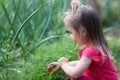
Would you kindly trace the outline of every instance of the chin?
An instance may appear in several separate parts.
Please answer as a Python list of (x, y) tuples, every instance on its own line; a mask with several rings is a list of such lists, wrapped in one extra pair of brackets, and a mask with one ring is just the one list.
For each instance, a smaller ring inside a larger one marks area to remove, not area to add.
[(77, 43), (77, 45), (81, 46), (85, 44), (82, 43)]

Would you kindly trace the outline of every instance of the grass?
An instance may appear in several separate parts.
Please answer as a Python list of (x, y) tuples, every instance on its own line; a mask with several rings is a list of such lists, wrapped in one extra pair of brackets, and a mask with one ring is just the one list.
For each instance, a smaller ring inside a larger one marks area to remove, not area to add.
[[(69, 60), (76, 59), (77, 59), (76, 48), (74, 51), (75, 46), (75, 42), (74, 44), (71, 40), (68, 39), (66, 44), (65, 40), (66, 42), (66, 39), (61, 39), (63, 40), (60, 40), (56, 42), (55, 42), (51, 40), (52, 44), (49, 44), (49, 42), (45, 42), (47, 43), (41, 45), (38, 49), (35, 50), (34, 54), (32, 54), (28, 57), (26, 61), (22, 58), (22, 56), (17, 57), (14, 55), (9, 56), (9, 60), (10, 62), (8, 63), (13, 65), (11, 66), (9, 66), (8, 70), (9, 70), (7, 74), (9, 75), (7, 76), (9, 79), (10, 80), (40, 80), (38, 79), (45, 80), (58, 80), (62, 79), (66, 76), (63, 71), (61, 71), (54, 75), (48, 75), (46, 71), (47, 67), (48, 64), (53, 61), (57, 61), (59, 58), (60, 57), (64, 56), (68, 58)], [(3, 76), (2, 75), (4, 71), (3, 71), (1, 75), (1, 79), (7, 78)], [(16, 52), (17, 54), (17, 51)], [(73, 56), (75, 57), (72, 57)]]
[[(64, 35), (65, 30), (63, 27), (63, 19), (64, 15), (63, 13), (67, 10), (69, 6), (70, 0), (3, 0), (5, 1), (0, 0), (0, 80), (51, 80), (59, 80), (65, 78), (66, 76), (62, 70), (54, 75), (49, 75), (46, 73), (46, 69), (48, 64), (53, 61), (57, 61), (60, 57), (64, 56), (68, 58), (69, 60), (73, 60), (77, 59), (77, 53), (80, 48), (76, 47), (75, 43), (71, 41), (71, 39), (65, 37), (67, 36), (61, 36)], [(114, 54), (113, 55), (115, 58), (115, 63), (119, 73), (120, 73), (119, 65), (120, 67), (119, 60), (119, 45), (116, 44), (120, 41), (112, 38), (108, 38), (108, 42), (110, 43), (110, 47), (112, 50)], [(109, 28), (111, 29), (106, 29), (106, 31), (105, 32), (113, 30), (113, 28)], [(109, 20), (113, 21), (110, 19), (109, 19)], [(113, 41), (117, 40), (116, 41), (116, 42)]]
[[(9, 70), (8, 74), (9, 80), (40, 80), (38, 79), (43, 80), (62, 80), (68, 76), (62, 71), (55, 73), (57, 74), (52, 74), (48, 75), (46, 69), (47, 71), (47, 66), (50, 62), (57, 61), (60, 57), (64, 57), (63, 56), (68, 58), (70, 60), (68, 61), (77, 60), (77, 54), (81, 47), (76, 46), (74, 42), (69, 38), (65, 38), (66, 36), (62, 37), (58, 41), (54, 42), (54, 40), (50, 40), (51, 44), (49, 44), (49, 41), (43, 44), (37, 49), (35, 50), (34, 54), (31, 54), (27, 60), (26, 62), (23, 58), (22, 60), (22, 56), (17, 57), (12, 56), (11, 56), (12, 58), (9, 59), (13, 59), (13, 57), (14, 57), (14, 60), (8, 63), (10, 63), (14, 65), (12, 66), (7, 70)], [(117, 42), (113, 42), (115, 41), (110, 39), (112, 38), (107, 38), (110, 47), (113, 52), (114, 61), (119, 74), (120, 76), (120, 70), (119, 65), (120, 67), (119, 58), (119, 49), (118, 49), (120, 46), (113, 45), (114, 44), (118, 43)], [(119, 40), (115, 40), (117, 41), (119, 42)], [(112, 44), (113, 46), (111, 46)], [(2, 77), (2, 74), (1, 75)]]
[[(78, 51), (80, 50), (81, 47), (77, 47), (75, 48), (75, 43), (70, 39), (69, 38), (63, 38), (59, 41), (52, 44), (50, 44), (50, 45), (48, 44), (48, 45), (43, 45), (40, 47), (39, 48), (36, 53), (37, 53), (37, 55), (39, 55), (39, 58), (41, 58), (41, 60), (38, 60), (39, 64), (42, 64), (41, 66), (44, 67), (42, 68), (41, 72), (40, 72), (41, 74), (45, 74), (46, 73), (46, 69), (48, 64), (49, 64), (50, 62), (57, 61), (59, 58), (63, 56), (66, 57), (69, 59), (69, 61), (72, 61), (72, 60), (77, 60), (77, 53), (78, 53)], [(119, 55), (119, 51), (120, 51), (119, 47), (120, 48), (120, 46), (116, 44), (119, 43), (119, 40), (117, 40), (113, 38), (107, 37), (107, 41), (108, 41), (111, 50), (112, 50), (113, 53), (114, 60), (118, 73), (120, 77), (120, 68), (119, 68), (120, 64), (119, 61), (120, 59), (119, 59), (120, 55)], [(46, 74), (46, 76), (43, 77), (46, 78), (46, 80), (62, 80), (63, 78), (68, 77), (64, 74), (64, 72), (61, 71), (61, 72), (59, 72), (53, 75), (48, 75)], [(41, 61), (42, 60), (42, 63), (40, 62), (39, 61)], [(43, 62), (44, 64), (42, 64)], [(115, 41), (116, 40), (116, 41)], [(115, 42), (114, 41), (115, 41)], [(47, 43), (46, 43), (47, 44)], [(38, 56), (37, 56), (38, 57)], [(37, 59), (37, 58), (36, 58)]]
[(117, 68), (117, 70), (120, 78), (120, 66), (119, 68), (120, 65), (119, 60), (120, 60), (119, 56), (120, 58), (120, 53), (119, 55), (120, 49), (120, 45), (118, 44), (120, 41), (120, 39), (113, 38), (111, 37), (107, 37), (107, 41), (109, 42), (109, 46), (111, 50), (113, 53), (114, 61)]
[[(49, 0), (34, 0), (36, 1), (30, 0), (13, 0), (9, 1), (7, 0), (3, 0), (5, 1), (0, 1), (0, 33), (1, 31), (0, 40), (0, 76), (2, 80), (28, 80), (33, 79), (35, 78), (31, 78), (31, 75), (25, 76), (26, 74), (30, 73), (29, 70), (30, 68), (32, 71), (32, 67), (34, 70), (35, 65), (34, 67), (35, 64), (29, 63), (30, 57), (34, 55), (36, 49), (43, 43), (49, 40), (54, 38), (58, 38), (59, 37), (55, 35), (57, 34), (61, 34), (61, 32), (63, 28), (60, 28), (61, 24), (62, 26), (64, 25), (58, 22), (62, 22), (62, 20), (61, 16), (62, 12), (58, 11), (60, 10), (62, 11), (66, 9), (66, 5), (68, 1), (63, 1), (65, 0), (60, 1), (56, 1), (54, 0), (50, 2), (47, 1)], [(56, 5), (58, 9), (54, 9), (55, 7)], [(58, 27), (60, 31), (57, 31)], [(30, 67), (29, 65), (34, 65)], [(37, 68), (34, 72), (37, 70), (38, 70)], [(20, 58), (20, 59), (18, 58), (19, 56)], [(29, 68), (29, 69), (27, 68), (28, 66)], [(13, 75), (10, 74), (13, 73)], [(58, 23), (60, 24), (55, 24)]]

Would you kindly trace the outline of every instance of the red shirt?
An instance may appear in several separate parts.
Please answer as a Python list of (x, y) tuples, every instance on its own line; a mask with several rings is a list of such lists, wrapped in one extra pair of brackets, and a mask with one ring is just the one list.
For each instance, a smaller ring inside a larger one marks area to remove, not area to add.
[(88, 57), (93, 60), (93, 61), (89, 67), (84, 73), (84, 75), (88, 76), (94, 79), (95, 80), (118, 80), (118, 77), (116, 69), (112, 60), (111, 60), (106, 56), (102, 56), (98, 50), (97, 49), (97, 48), (91, 46), (87, 46), (85, 47), (78, 53), (78, 57), (79, 59), (83, 56), (84, 56)]

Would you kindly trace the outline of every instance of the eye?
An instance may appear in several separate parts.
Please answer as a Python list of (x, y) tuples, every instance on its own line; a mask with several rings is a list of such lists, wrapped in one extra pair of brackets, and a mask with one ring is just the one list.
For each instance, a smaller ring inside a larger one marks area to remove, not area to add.
[(73, 32), (66, 30), (66, 33), (71, 34)]

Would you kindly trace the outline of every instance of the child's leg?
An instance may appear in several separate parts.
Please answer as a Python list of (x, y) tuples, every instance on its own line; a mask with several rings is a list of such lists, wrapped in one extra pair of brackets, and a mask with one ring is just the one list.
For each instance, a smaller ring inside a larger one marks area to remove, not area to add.
[(94, 80), (92, 78), (84, 75), (83, 74), (80, 78), (76, 79), (71, 78), (70, 80)]

